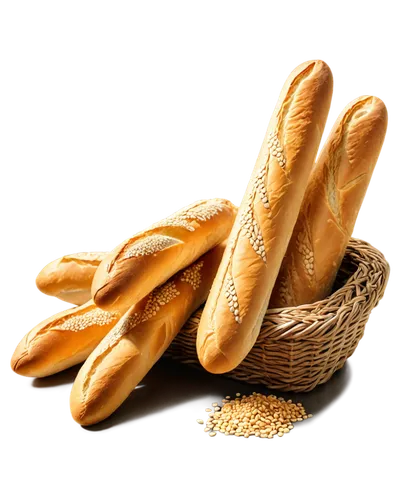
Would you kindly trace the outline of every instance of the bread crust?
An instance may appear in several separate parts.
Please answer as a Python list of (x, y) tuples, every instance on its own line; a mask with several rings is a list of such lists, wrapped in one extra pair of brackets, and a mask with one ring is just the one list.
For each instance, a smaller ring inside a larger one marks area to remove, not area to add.
[(200, 321), (197, 339), (197, 352), (201, 363), (206, 370), (215, 373), (222, 373), (232, 370), (244, 359), (257, 338), (262, 320), (267, 308), (271, 292), (294, 227), (308, 180), (325, 124), (331, 100), (333, 82), (329, 67), (323, 61), (310, 61), (301, 65), (294, 70), (285, 83), (271, 120), (227, 245), (223, 258)]

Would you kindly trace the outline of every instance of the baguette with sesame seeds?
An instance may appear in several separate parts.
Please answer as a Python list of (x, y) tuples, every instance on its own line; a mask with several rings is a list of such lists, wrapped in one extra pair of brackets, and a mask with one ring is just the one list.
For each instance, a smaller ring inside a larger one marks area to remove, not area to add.
[(71, 392), (70, 403), (73, 418), (81, 425), (92, 425), (106, 418), (117, 409), (135, 388), (168, 347), (190, 315), (197, 309), (206, 298), (217, 270), (224, 248), (222, 243), (204, 255), (194, 263), (151, 292), (148, 296), (127, 311), (117, 324), (90, 355), (78, 373)]
[(56, 297), (64, 301), (77, 305), (81, 305), (87, 302), (91, 299), (91, 284), (95, 273), (100, 263), (108, 253), (102, 252), (83, 252), (64, 256), (46, 265), (38, 275), (36, 279), (36, 285), (41, 292), (48, 295)]
[(197, 352), (201, 363), (205, 369), (213, 373), (225, 373), (235, 368), (245, 357), (256, 341), (264, 315), (267, 309), (271, 293), (291, 236), (301, 205), (310, 172), (316, 156), (330, 106), (333, 83), (330, 69), (324, 62), (316, 60), (304, 63), (296, 68), (287, 79), (268, 127), (267, 132), (231, 233), (223, 258), (200, 321), (197, 337)]
[(124, 242), (108, 255), (100, 264), (94, 276), (92, 287), (92, 296), (95, 304), (104, 309), (124, 313), (133, 304), (137, 303), (155, 288), (166, 281), (174, 274), (189, 265), (206, 252), (226, 239), (232, 227), (238, 209), (226, 199), (213, 199), (199, 201), (177, 212)]
[(384, 140), (387, 126), (387, 111), (383, 102), (374, 96), (362, 96), (350, 103), (343, 111), (337, 120), (312, 171), (300, 213), (297, 221), (271, 297), (270, 307), (291, 307), (315, 302), (329, 295), (350, 238)]
[(119, 319), (119, 315), (99, 309), (91, 300), (84, 305), (61, 312), (40, 323), (25, 336), (18, 345), (11, 359), (11, 367), (18, 374), (30, 377), (45, 377), (59, 372), (84, 361), (87, 357)]

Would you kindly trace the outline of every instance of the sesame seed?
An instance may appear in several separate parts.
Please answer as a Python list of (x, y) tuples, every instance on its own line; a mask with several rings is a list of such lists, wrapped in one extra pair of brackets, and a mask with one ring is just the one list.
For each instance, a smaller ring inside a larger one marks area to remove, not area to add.
[(108, 312), (98, 308), (92, 309), (82, 313), (86, 309), (80, 309), (80, 311), (71, 314), (67, 316), (65, 321), (55, 327), (59, 330), (76, 332), (82, 331), (94, 325), (103, 326), (109, 325), (117, 319), (118, 319), (118, 314)]

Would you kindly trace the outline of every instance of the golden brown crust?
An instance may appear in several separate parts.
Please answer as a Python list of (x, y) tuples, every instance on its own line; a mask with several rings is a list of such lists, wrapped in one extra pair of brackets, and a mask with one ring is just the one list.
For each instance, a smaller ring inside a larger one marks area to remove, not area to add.
[(85, 360), (90, 353), (117, 322), (119, 318), (118, 314), (104, 311), (96, 307), (92, 301), (78, 307), (69, 309), (60, 313), (56, 314), (40, 323), (25, 336), (18, 345), (11, 359), (11, 367), (18, 374), (30, 377), (41, 377), (48, 376), (68, 368)]
[(329, 295), (342, 260), (383, 143), (387, 126), (387, 109), (380, 99), (370, 96), (362, 96), (350, 103), (343, 111), (337, 120), (312, 171), (300, 213), (271, 298), (270, 307), (286, 307), (315, 302)]
[(113, 329), (90, 355), (79, 372), (72, 389), (70, 403), (73, 418), (82, 425), (91, 425), (106, 418), (120, 406), (165, 351), (192, 312), (196, 310), (206, 298), (222, 256), (224, 246), (222, 243), (152, 292), (139, 303), (129, 309)]
[(133, 304), (138, 302), (155, 288), (181, 269), (187, 266), (207, 251), (223, 241), (228, 235), (233, 223), (237, 210), (233, 204), (223, 199), (212, 199), (199, 201), (179, 211), (122, 243), (102, 261), (94, 277), (92, 287), (92, 294), (94, 302), (100, 307), (106, 310), (124, 312)]
[(38, 275), (36, 279), (36, 285), (41, 292), (51, 296), (54, 296), (64, 301), (77, 305), (81, 305), (87, 302), (91, 299), (91, 284), (95, 273), (100, 263), (108, 253), (102, 252), (82, 252), (61, 257), (46, 265)]
[(197, 339), (197, 352), (203, 367), (214, 373), (223, 373), (235, 368), (245, 357), (257, 338), (262, 319), (268, 306), (268, 301), (299, 211), (310, 171), (316, 155), (330, 105), (332, 90), (332, 77), (329, 67), (321, 61), (310, 61), (299, 66), (289, 77), (284, 86), (272, 117), (253, 172), (229, 239), (228, 245), (201, 318)]

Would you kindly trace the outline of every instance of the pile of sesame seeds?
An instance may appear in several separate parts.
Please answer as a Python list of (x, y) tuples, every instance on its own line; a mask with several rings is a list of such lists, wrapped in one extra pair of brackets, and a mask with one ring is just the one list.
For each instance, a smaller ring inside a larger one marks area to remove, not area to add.
[(74, 310), (71, 311), (71, 316), (60, 325), (56, 326), (58, 330), (68, 330), (72, 332), (78, 332), (95, 325), (102, 326), (108, 325), (117, 319), (117, 315), (113, 313), (108, 312), (98, 308), (97, 308), (80, 315), (74, 316)]
[(177, 216), (183, 219), (191, 219), (198, 220), (202, 222), (209, 220), (216, 215), (223, 211), (224, 205), (218, 200), (207, 200), (207, 202), (192, 206), (184, 207), (182, 212)]
[(267, 262), (266, 257), (266, 252), (261, 230), (258, 224), (253, 211), (253, 202), (250, 200), (240, 217), (240, 223), (242, 227), (245, 231), (245, 233), (251, 245), (254, 250), (260, 257), (264, 262)]
[(156, 224), (158, 228), (159, 227), (181, 227), (184, 229), (186, 229), (191, 232), (195, 231), (195, 228), (187, 221), (185, 217), (179, 217), (177, 216), (172, 219), (168, 219), (168, 217), (165, 217), (165, 219), (160, 219), (160, 221)]
[[(295, 423), (312, 417), (312, 414), (307, 414), (301, 403), (293, 403), (290, 399), (286, 401), (280, 397), (253, 392), (251, 395), (247, 396), (237, 393), (235, 398), (227, 396), (222, 401), (222, 406), (215, 402), (212, 404), (213, 408), (205, 408), (209, 416), (203, 432), (209, 432), (209, 437), (213, 437), (219, 432), (228, 435), (242, 436), (247, 438), (253, 436), (270, 439), (277, 435), (281, 437), (285, 434), (289, 433), (293, 428)], [(198, 424), (204, 424), (204, 420), (198, 419)]]
[(180, 280), (183, 282), (186, 282), (190, 284), (194, 290), (199, 289), (202, 279), (201, 270), (205, 262), (201, 261), (194, 264), (184, 270), (181, 274)]
[(189, 231), (195, 231), (195, 228), (192, 224), (193, 221), (197, 221), (204, 222), (214, 217), (224, 210), (228, 205), (224, 200), (205, 200), (194, 204), (179, 211), (153, 225), (150, 229), (165, 228), (163, 227), (171, 226), (182, 227)]
[(174, 279), (170, 279), (169, 281), (153, 290), (149, 295), (142, 314), (141, 322), (145, 322), (155, 316), (162, 306), (167, 304), (180, 294), (180, 292), (177, 288)]
[(239, 315), (239, 308), (238, 299), (234, 283), (232, 276), (228, 273), (226, 277), (225, 288), (225, 296), (228, 302), (228, 305), (235, 318), (235, 321), (240, 324), (241, 323), (241, 319)]
[(269, 208), (269, 203), (267, 189), (266, 189), (264, 180), (267, 172), (267, 167), (264, 166), (258, 173), (256, 177), (256, 189), (259, 195), (264, 206), (264, 208)]
[(285, 160), (283, 149), (279, 141), (278, 136), (278, 132), (275, 130), (274, 132), (270, 132), (268, 136), (268, 140), (267, 143), (272, 155), (276, 158), (282, 168), (285, 168), (286, 164), (286, 158)]
[(177, 239), (162, 235), (163, 234), (151, 234), (153, 235), (146, 236), (140, 239), (135, 240), (133, 244), (127, 246), (122, 256), (122, 260), (129, 259), (135, 257), (151, 255), (159, 252), (180, 242)]
[(306, 232), (300, 232), (297, 237), (297, 248), (303, 257), (303, 263), (305, 268), (305, 272), (312, 276), (314, 273), (314, 254), (311, 249), (310, 246)]

